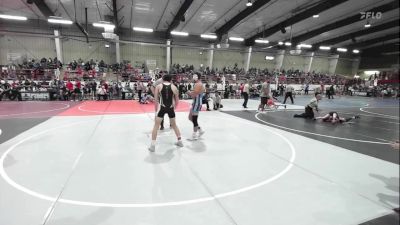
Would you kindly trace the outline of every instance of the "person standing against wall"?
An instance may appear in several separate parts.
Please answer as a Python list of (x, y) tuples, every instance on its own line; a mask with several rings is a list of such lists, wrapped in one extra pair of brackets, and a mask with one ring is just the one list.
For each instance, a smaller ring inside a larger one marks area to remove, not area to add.
[(142, 97), (142, 93), (144, 89), (144, 87), (143, 83), (139, 80), (137, 83), (138, 98), (139, 103)]
[(242, 105), (244, 108), (248, 108), (247, 106), (249, 95), (250, 90), (250, 86), (248, 80), (246, 80), (243, 86), (243, 90), (242, 94), (243, 92), (244, 101)]
[(305, 95), (308, 95), (309, 91), (309, 86), (308, 82), (305, 86)]

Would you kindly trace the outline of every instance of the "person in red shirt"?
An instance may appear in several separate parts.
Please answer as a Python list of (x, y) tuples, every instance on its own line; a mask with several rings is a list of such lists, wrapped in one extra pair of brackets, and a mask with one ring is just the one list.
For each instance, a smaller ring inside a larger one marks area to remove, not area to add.
[(68, 93), (68, 98), (69, 100), (73, 92), (73, 85), (71, 81), (69, 79), (66, 85), (66, 86)]
[(77, 75), (78, 73), (79, 77), (82, 77), (83, 73), (83, 71), (81, 67), (79, 66), (77, 70)]
[(81, 100), (81, 83), (79, 79), (76, 79), (75, 83), (74, 96), (73, 98), (75, 98), (72, 100), (76, 101), (76, 96), (78, 96), (78, 100)]

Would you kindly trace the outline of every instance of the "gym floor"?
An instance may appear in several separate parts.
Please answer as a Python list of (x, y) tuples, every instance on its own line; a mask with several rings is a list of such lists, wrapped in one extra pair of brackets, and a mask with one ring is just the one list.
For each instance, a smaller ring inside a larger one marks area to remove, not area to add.
[(37, 224), (56, 225), (78, 224), (93, 225), (120, 225), (143, 224), (169, 225), (240, 224), (306, 225), (315, 224), (350, 225), (357, 224), (370, 225), (375, 224), (386, 225), (399, 224), (399, 215), (392, 210), (399, 207), (399, 150), (392, 144), (399, 139), (399, 101), (392, 99), (378, 99), (362, 97), (339, 97), (332, 100), (324, 98), (320, 103), (321, 115), (335, 110), (342, 116), (361, 115), (354, 123), (337, 125), (299, 118), (293, 118), (293, 114), (300, 113), (312, 96), (296, 96), (294, 105), (288, 104), (286, 109), (257, 113), (258, 100), (249, 100), (249, 110), (242, 109), (240, 99), (223, 100), (224, 107), (219, 111), (201, 112), (198, 122), (206, 132), (202, 138), (196, 141), (190, 141), (192, 125), (187, 119), (190, 102), (182, 101), (177, 111), (177, 123), (183, 135), (184, 147), (180, 148), (173, 145), (175, 138), (166, 121), (166, 130), (160, 132), (155, 153), (149, 153), (147, 149), (153, 124), (154, 105), (141, 105), (134, 101), (80, 102), (0, 102), (0, 224), (15, 225)]

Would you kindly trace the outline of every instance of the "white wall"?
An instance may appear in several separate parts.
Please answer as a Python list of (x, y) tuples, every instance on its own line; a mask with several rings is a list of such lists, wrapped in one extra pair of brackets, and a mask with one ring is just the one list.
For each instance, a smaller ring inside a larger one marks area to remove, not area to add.
[(313, 61), (311, 67), (311, 71), (319, 72), (324, 73), (328, 73), (329, 67), (329, 61), (327, 57), (315, 57), (314, 55)]
[(232, 68), (236, 62), (239, 68), (244, 68), (244, 53), (243, 53), (236, 51), (229, 51), (217, 50), (218, 49), (214, 50), (214, 58), (213, 67), (216, 68), (221, 69), (226, 66), (230, 66)]
[(29, 59), (29, 58), (40, 59), (44, 57), (49, 58), (47, 57), (52, 57), (52, 58), (56, 57), (55, 42), (49, 38), (19, 36), (3, 35), (5, 36), (0, 36), (0, 64), (8, 64), (7, 55), (10, 53), (14, 53), (18, 55), (25, 56)]
[[(174, 47), (176, 48), (171, 48), (171, 60), (172, 64), (177, 64), (184, 65), (188, 64), (188, 66), (193, 65), (195, 69), (199, 68), (202, 63), (204, 67), (207, 67), (208, 63), (207, 59), (208, 53), (206, 50), (196, 49), (192, 48), (188, 48)], [(214, 54), (214, 58), (215, 60), (215, 56)], [(215, 55), (215, 50), (214, 53)], [(201, 52), (202, 54), (199, 53)]]
[[(64, 64), (71, 62), (72, 60), (76, 60), (80, 58), (84, 61), (92, 60), (99, 60), (97, 61), (103, 60), (107, 63), (115, 63), (115, 49), (114, 44), (110, 44), (110, 48), (106, 48), (104, 44), (108, 43), (103, 41), (86, 43), (83, 39), (79, 40), (71, 39), (65, 40), (67, 39), (62, 39), (61, 42), (63, 54)], [(54, 40), (53, 43), (54, 45)]]
[(146, 60), (156, 60), (156, 67), (160, 68), (161, 69), (165, 69), (166, 67), (166, 49), (165, 47), (153, 46), (145, 46), (137, 44), (123, 44), (120, 46), (121, 56), (121, 61), (123, 60), (127, 60), (131, 61), (132, 65), (134, 66), (137, 64), (141, 65), (141, 64), (146, 62)]
[(250, 68), (251, 67), (259, 69), (263, 69), (268, 68), (269, 72), (273, 70), (275, 65), (275, 61), (273, 60), (265, 60), (265, 57), (266, 55), (271, 56), (275, 56), (272, 54), (261, 52), (253, 52), (251, 56), (250, 64)]
[[(0, 37), (0, 64), (8, 64), (7, 57), (7, 53), (16, 53), (29, 58), (39, 59), (43, 57), (55, 57), (56, 53), (54, 40), (46, 37), (16, 36), (5, 35)], [(107, 42), (100, 40), (94, 42), (86, 43), (85, 39), (71, 38), (61, 39), (64, 63), (67, 63), (74, 59), (91, 60), (89, 59), (99, 60), (103, 59), (107, 63), (115, 63), (115, 44), (111, 43), (109, 49), (104, 46)], [(133, 65), (143, 63), (147, 60), (156, 60), (157, 67), (161, 69), (166, 69), (166, 52), (165, 47), (135, 44), (120, 43), (121, 55), (121, 60), (127, 60), (131, 61)], [(200, 64), (208, 65), (207, 59), (208, 55), (207, 51), (189, 47), (181, 48), (176, 47), (171, 49), (172, 53), (171, 63), (187, 64), (199, 68)], [(244, 51), (234, 50), (229, 51), (214, 49), (213, 67), (221, 69), (225, 66), (233, 67), (236, 62), (239, 68), (244, 68)], [(261, 52), (253, 52), (251, 57), (250, 66), (262, 69), (267, 68), (273, 70), (275, 61), (266, 61), (264, 56), (272, 54)], [(289, 69), (298, 69), (302, 71), (306, 62), (305, 56), (299, 56), (285, 55), (282, 68), (286, 70)], [(329, 65), (328, 55), (314, 56), (310, 71), (328, 73)], [(349, 59), (339, 59), (335, 73), (345, 75), (351, 75), (352, 61)], [(199, 54), (201, 50), (204, 54)]]
[(286, 70), (288, 70), (290, 69), (303, 71), (305, 62), (305, 58), (303, 56), (285, 55), (284, 58), (282, 68)]
[(335, 74), (346, 75), (351, 76), (352, 74), (352, 72), (353, 60), (347, 59), (340, 59), (339, 57), (336, 69)]

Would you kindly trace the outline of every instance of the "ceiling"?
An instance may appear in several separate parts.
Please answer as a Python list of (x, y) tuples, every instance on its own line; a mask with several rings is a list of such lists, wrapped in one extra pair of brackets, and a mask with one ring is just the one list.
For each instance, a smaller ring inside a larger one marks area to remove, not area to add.
[[(120, 27), (130, 29), (134, 26), (150, 28), (162, 32), (167, 30), (185, 0), (116, 0), (117, 15)], [(228, 36), (241, 37), (247, 39), (263, 32), (264, 29), (268, 29), (326, 0), (270, 0), (240, 21), (235, 21), (228, 32)], [(246, 0), (194, 0), (184, 14), (184, 20), (174, 29), (196, 35), (207, 33), (213, 33), (229, 21), (234, 19), (238, 14), (246, 9)], [(392, 2), (394, 0), (348, 0), (336, 6), (320, 9), (319, 18), (315, 18), (311, 16), (286, 26), (286, 33), (278, 31), (265, 38), (272, 42), (284, 41), (319, 28), (323, 28), (327, 24), (358, 14), (363, 11)], [(81, 23), (85, 23), (85, 8), (88, 8), (88, 23), (112, 19), (113, 14), (112, 9), (113, 5), (112, 0), (43, 0), (54, 15), (75, 20)], [(31, 19), (47, 19), (34, 4), (27, 4), (25, 0), (0, 0), (0, 13), (26, 16)], [(312, 37), (301, 43), (314, 44), (336, 37), (364, 29), (365, 19), (327, 31)], [(381, 19), (370, 20), (370, 23), (375, 26), (400, 17), (398, 7), (384, 13)], [(398, 25), (386, 30), (357, 37), (359, 41), (371, 39), (398, 31)], [(352, 44), (351, 39), (334, 45), (336, 46), (344, 46)]]

